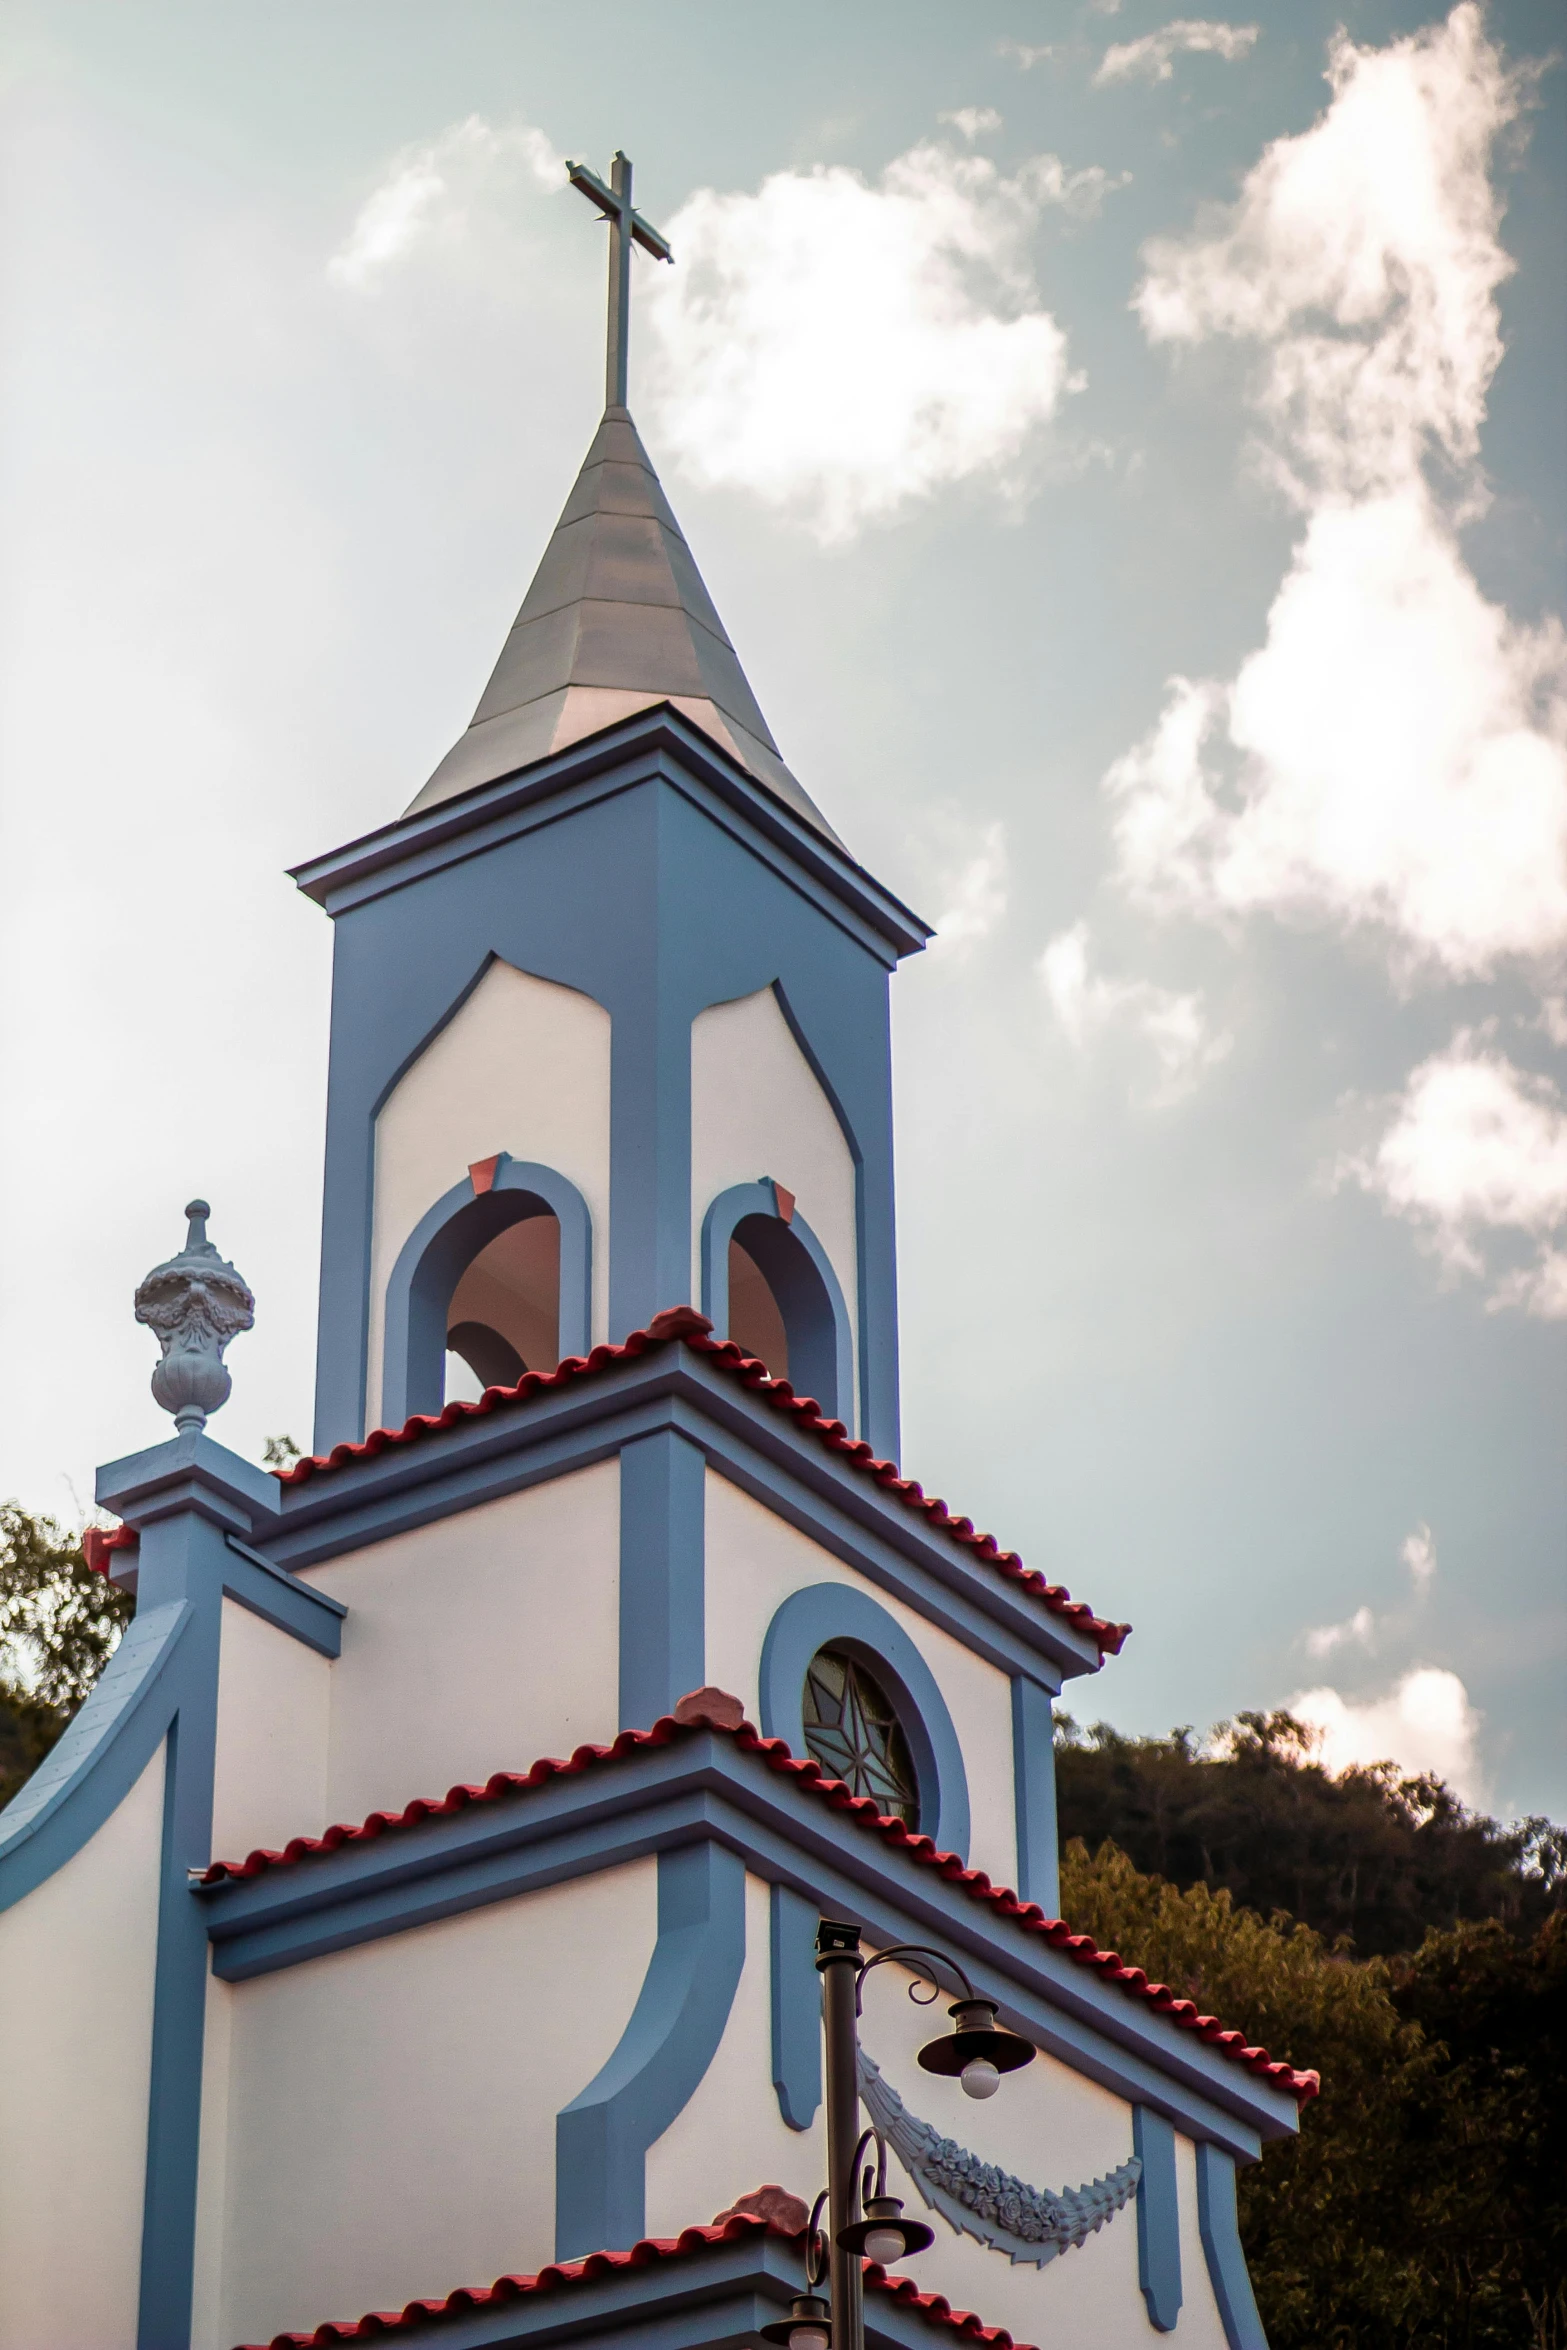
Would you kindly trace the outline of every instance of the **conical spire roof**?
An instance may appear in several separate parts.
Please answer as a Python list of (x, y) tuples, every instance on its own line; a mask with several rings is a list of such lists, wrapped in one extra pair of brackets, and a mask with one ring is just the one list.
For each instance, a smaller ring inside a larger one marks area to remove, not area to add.
[(822, 815), (784, 764), (630, 417), (624, 407), (610, 406), (605, 415), (470, 725), (413, 802), (410, 814), (527, 766), (641, 710), (668, 701), (828, 839), (837, 840)]

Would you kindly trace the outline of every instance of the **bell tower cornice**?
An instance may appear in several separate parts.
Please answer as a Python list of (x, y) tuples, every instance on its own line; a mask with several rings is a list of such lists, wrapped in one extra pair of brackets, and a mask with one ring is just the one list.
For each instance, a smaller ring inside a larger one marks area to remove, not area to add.
[(724, 755), (705, 732), (665, 701), (525, 769), (419, 809), (289, 870), (299, 888), (334, 916), (417, 879), (659, 776), (670, 783), (808, 895), (890, 968), (928, 943), (932, 928), (852, 858), (834, 838), (798, 816), (744, 768)]

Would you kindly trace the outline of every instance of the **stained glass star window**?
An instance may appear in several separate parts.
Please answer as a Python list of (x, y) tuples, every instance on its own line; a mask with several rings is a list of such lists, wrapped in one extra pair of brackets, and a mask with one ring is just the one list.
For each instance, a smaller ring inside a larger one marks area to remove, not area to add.
[(807, 1671), (804, 1695), (804, 1733), (809, 1754), (831, 1775), (842, 1780), (854, 1794), (872, 1797), (884, 1815), (899, 1817), (912, 1827), (917, 1825), (917, 1783), (907, 1743), (891, 1703), (871, 1673), (856, 1660), (826, 1647), (815, 1655)]

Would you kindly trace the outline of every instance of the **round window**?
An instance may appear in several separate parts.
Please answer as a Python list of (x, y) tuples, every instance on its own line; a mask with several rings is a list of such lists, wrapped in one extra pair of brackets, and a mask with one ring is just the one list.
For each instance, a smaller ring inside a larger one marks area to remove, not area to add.
[(870, 1671), (856, 1659), (829, 1647), (818, 1651), (806, 1671), (802, 1722), (808, 1752), (830, 1775), (843, 1781), (855, 1795), (872, 1797), (884, 1815), (899, 1817), (911, 1828), (918, 1826), (918, 1787), (908, 1744), (889, 1697)]

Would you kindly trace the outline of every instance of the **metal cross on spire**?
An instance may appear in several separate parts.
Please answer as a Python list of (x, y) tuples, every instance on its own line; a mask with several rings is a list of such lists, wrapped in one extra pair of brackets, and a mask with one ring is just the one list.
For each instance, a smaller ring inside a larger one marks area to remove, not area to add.
[(567, 161), (570, 184), (590, 199), (606, 217), (610, 227), (606, 372), (606, 406), (627, 406), (627, 355), (629, 328), (631, 242), (635, 241), (656, 259), (672, 263), (673, 253), (665, 238), (632, 207), (632, 164), (618, 149), (612, 160), (609, 186), (587, 166)]

